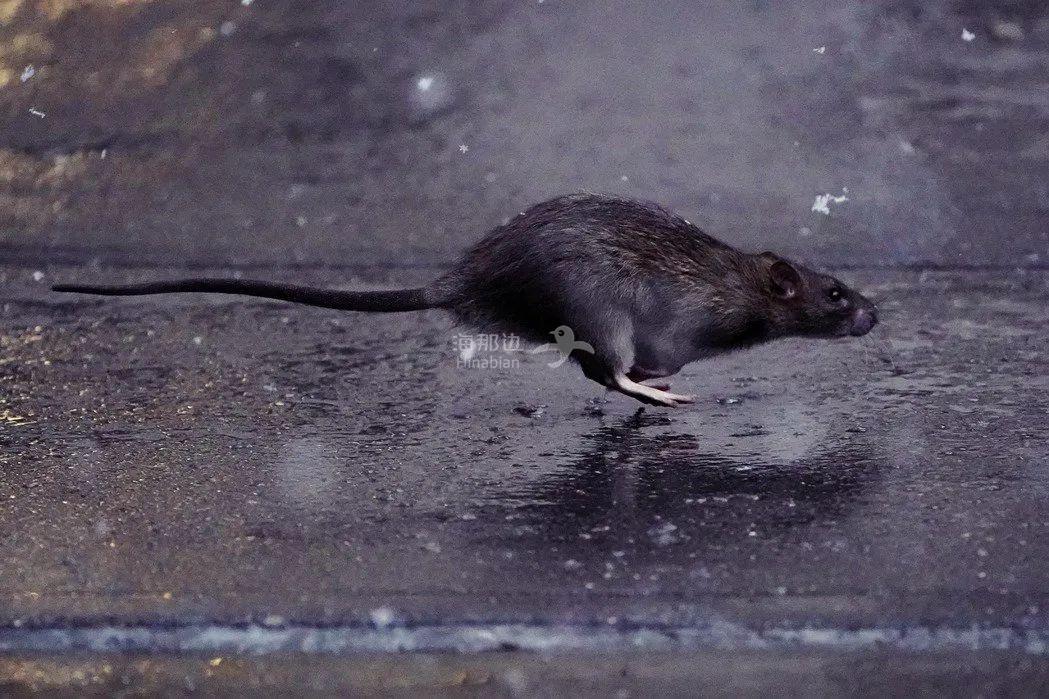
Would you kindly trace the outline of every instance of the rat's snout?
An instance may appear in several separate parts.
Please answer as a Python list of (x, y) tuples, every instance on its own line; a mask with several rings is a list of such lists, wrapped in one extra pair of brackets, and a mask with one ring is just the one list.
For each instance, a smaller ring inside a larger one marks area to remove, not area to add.
[(850, 332), (851, 336), (861, 336), (869, 333), (874, 326), (878, 323), (878, 319), (876, 307), (868, 301), (854, 312)]

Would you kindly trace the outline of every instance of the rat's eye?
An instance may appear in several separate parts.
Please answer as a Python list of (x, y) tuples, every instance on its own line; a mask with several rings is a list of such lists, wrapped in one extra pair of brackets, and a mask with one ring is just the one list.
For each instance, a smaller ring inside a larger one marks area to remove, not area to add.
[(832, 302), (836, 302), (840, 301), (843, 297), (843, 293), (841, 288), (837, 287), (831, 287), (826, 293), (827, 298)]

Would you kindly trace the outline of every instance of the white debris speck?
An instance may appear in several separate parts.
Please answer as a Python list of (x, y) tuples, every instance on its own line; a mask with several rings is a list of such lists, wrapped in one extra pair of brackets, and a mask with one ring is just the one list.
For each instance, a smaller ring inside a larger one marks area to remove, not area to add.
[(241, 5), (246, 7), (251, 5), (253, 1), (254, 0), (241, 0)]
[(231, 36), (236, 30), (236, 26), (234, 22), (230, 21), (226, 21), (221, 24), (219, 30), (221, 35), (225, 37)]
[(563, 563), (564, 568), (568, 570), (577, 570), (581, 568), (582, 564), (578, 561), (574, 559), (568, 559)]
[(972, 42), (976, 37), (975, 33), (972, 32), (965, 28), (963, 28), (961, 35), (962, 40), (968, 42)]
[(38, 117), (42, 119), (47, 115), (42, 111), (34, 107), (33, 107), (28, 110), (31, 115)]
[(103, 148), (100, 153), (100, 159), (106, 159), (108, 151), (108, 149), (104, 148)]
[(298, 227), (304, 227), (308, 222), (307, 216), (300, 215), (296, 217), (296, 223)]
[(32, 277), (34, 281), (39, 282), (44, 279), (45, 275), (41, 270), (37, 270), (32, 273)]
[(431, 541), (424, 544), (423, 548), (428, 551), (432, 553), (437, 554), (441, 553), (442, 549), (440, 545), (437, 542)]
[(826, 51), (826, 46), (821, 46), (816, 48), (815, 49), (814, 47), (813, 52), (821, 55), (825, 53)]
[(812, 236), (812, 230), (807, 227), (801, 227), (799, 230), (799, 237), (806, 238)]
[(20, 76), (20, 80), (23, 84), (30, 79), (35, 75), (36, 71), (35, 67), (31, 64), (25, 66)]
[(629, 181), (629, 177), (625, 174), (620, 176), (620, 181), (624, 182), (628, 182)]
[(203, 340), (203, 336), (195, 336), (193, 339), (193, 343), (198, 346), (202, 345)]
[(411, 83), (411, 88), (406, 96), (411, 113), (411, 117), (415, 120), (426, 120), (436, 113), (449, 108), (455, 101), (455, 90), (451, 80), (444, 74), (436, 70), (425, 70), (416, 74)]
[(384, 629), (393, 625), (396, 620), (396, 611), (389, 607), (384, 606), (371, 610), (369, 615), (372, 623), (377, 629)]
[(843, 195), (835, 195), (828, 193), (817, 195), (811, 208), (811, 211), (821, 213), (825, 215), (830, 215), (829, 203), (840, 204), (850, 201), (847, 195), (847, 188), (843, 188)]
[(285, 618), (276, 614), (269, 614), (262, 621), (263, 626), (270, 627), (279, 627), (285, 625)]
[(465, 144), (460, 144), (458, 148), (460, 152), (464, 154), (468, 152), (469, 148), (468, 144), (463, 143)]

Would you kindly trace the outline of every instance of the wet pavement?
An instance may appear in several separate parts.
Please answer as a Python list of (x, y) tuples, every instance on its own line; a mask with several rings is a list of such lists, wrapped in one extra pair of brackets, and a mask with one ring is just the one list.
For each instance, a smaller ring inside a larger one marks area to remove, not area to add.
[[(0, 644), (47, 646), (32, 629), (211, 626), (280, 630), (446, 628), (441, 639), (375, 637), (375, 647), (489, 647), (468, 642), (479, 626), (511, 625), (495, 646), (554, 647), (582, 627), (610, 647), (638, 642), (636, 631), (654, 628), (669, 643), (925, 648), (1006, 647), (1037, 654), (1049, 651), (1049, 520), (1046, 505), (1049, 284), (1045, 273), (858, 272), (845, 275), (880, 300), (884, 323), (868, 338), (828, 342), (789, 340), (686, 368), (675, 384), (702, 397), (688, 409), (646, 408), (596, 388), (568, 366), (552, 369), (537, 355), (498, 370), (457, 367), (456, 328), (437, 312), (388, 316), (336, 313), (260, 301), (198, 296), (109, 301), (53, 295), (25, 269), (6, 269), (2, 313), (0, 499)], [(85, 279), (84, 270), (57, 270), (54, 277)], [(360, 282), (385, 283), (390, 278), (363, 273)], [(310, 279), (333, 283), (331, 271), (317, 271)], [(161, 274), (147, 268), (127, 279)]]
[[(311, 669), (320, 688), (352, 691), (345, 674), (378, 677), (361, 658), (281, 655), (223, 678), (210, 661), (239, 653), (418, 651), (416, 656), (375, 660), (448, 692), (455, 677), (481, 692), (540, 693), (548, 685), (596, 694), (660, 687), (761, 694), (761, 687), (820, 693), (912, 687), (985, 691), (1043, 686), (1049, 654), (1047, 342), (1049, 314), (1049, 9), (1038, 1), (660, 3), (466, 0), (433, 8), (398, 0), (361, 10), (358, 2), (0, 2), (0, 514), (0, 650), (37, 654), (0, 669), (0, 692), (45, 688), (104, 692), (113, 687), (291, 687)], [(701, 397), (687, 410), (641, 409), (541, 356), (485, 351), (463, 367), (459, 329), (437, 312), (368, 317), (223, 297), (88, 299), (48, 293), (52, 281), (130, 281), (212, 273), (350, 286), (425, 282), (487, 229), (542, 198), (581, 189), (661, 201), (722, 239), (752, 251), (770, 249), (834, 270), (879, 300), (882, 323), (868, 338), (824, 343), (790, 340), (688, 367), (674, 385)], [(533, 656), (449, 658), (445, 650), (581, 652), (578, 668), (628, 674), (596, 680), (564, 659), (537, 670)], [(190, 652), (190, 656), (143, 659), (107, 655), (113, 650)]]

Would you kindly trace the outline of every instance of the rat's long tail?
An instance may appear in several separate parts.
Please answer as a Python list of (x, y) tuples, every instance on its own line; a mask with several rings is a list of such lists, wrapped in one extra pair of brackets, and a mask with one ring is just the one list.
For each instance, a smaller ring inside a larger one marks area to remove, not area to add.
[(391, 290), (349, 291), (322, 289), (249, 280), (217, 279), (203, 278), (156, 282), (123, 286), (59, 285), (52, 286), (53, 291), (115, 296), (143, 295), (166, 293), (196, 292), (233, 294), (269, 298), (331, 309), (370, 312), (406, 312), (438, 307), (442, 305), (438, 300), (430, 298), (427, 289), (422, 288)]

